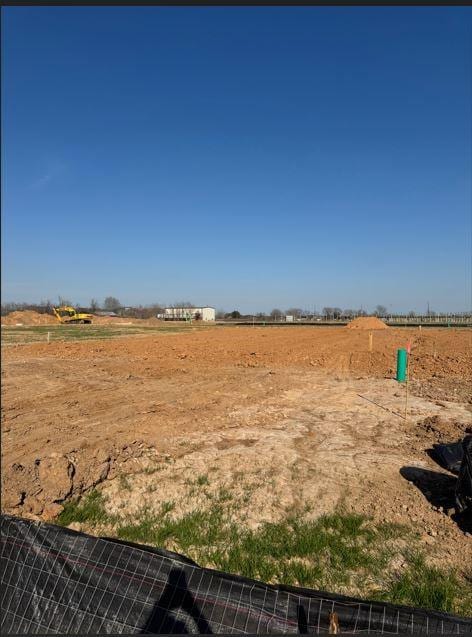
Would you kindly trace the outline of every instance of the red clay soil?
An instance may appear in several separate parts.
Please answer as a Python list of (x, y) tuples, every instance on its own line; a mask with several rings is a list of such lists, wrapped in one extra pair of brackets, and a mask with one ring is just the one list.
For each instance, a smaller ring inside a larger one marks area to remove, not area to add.
[[(395, 445), (409, 443), (399, 428), (402, 422), (393, 412), (399, 409), (402, 388), (390, 388), (392, 409), (382, 409), (375, 404), (385, 402), (382, 394), (372, 402), (357, 397), (369, 390), (371, 379), (379, 379), (371, 387), (387, 387), (395, 373), (396, 350), (412, 340), (411, 374), (417, 382), (446, 380), (454, 384), (447, 399), (455, 401), (455, 387), (471, 387), (472, 374), (471, 330), (447, 329), (391, 329), (373, 334), (373, 352), (368, 352), (369, 336), (366, 332), (336, 328), (287, 326), (283, 327), (219, 327), (172, 334), (153, 333), (116, 339), (16, 345), (3, 348), (2, 385), (2, 506), (7, 512), (51, 516), (61, 508), (60, 503), (119, 473), (123, 466), (132, 468), (149, 449), (172, 454), (177, 453), (181, 440), (194, 440), (234, 426), (234, 433), (243, 431), (247, 420), (252, 427), (272, 426), (279, 418), (290, 431), (294, 426), (290, 410), (297, 408), (293, 420), (302, 423), (316, 411), (317, 401), (325, 400), (321, 422), (336, 407), (340, 412), (328, 427), (343, 421), (343, 402), (348, 394), (329, 385), (345, 378), (361, 384), (348, 392), (351, 401), (357, 401), (352, 426), (362, 441), (368, 417), (372, 422), (372, 446), (377, 445), (377, 418), (386, 418), (385, 431)], [(464, 420), (465, 406), (448, 416)], [(431, 414), (420, 401), (418, 416)]]
[(366, 317), (359, 317), (350, 322), (346, 327), (349, 329), (366, 330), (371, 330), (388, 329), (388, 326), (382, 321), (376, 317), (372, 316)]

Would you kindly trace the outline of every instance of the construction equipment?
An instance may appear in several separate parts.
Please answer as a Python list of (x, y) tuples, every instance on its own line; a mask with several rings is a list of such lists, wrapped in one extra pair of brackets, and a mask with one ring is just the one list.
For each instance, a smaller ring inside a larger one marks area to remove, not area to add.
[(68, 306), (62, 306), (57, 308), (55, 307), (52, 308), (54, 314), (61, 324), (92, 324), (93, 315), (86, 313), (78, 313), (75, 308)]

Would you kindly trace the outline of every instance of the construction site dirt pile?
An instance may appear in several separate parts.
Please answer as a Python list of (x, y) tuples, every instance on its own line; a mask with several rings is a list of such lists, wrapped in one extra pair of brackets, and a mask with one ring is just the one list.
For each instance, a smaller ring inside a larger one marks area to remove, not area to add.
[(349, 329), (370, 330), (388, 329), (388, 326), (381, 320), (376, 317), (371, 316), (367, 317), (359, 317), (350, 322), (346, 327)]
[[(15, 326), (20, 325), (24, 326), (47, 325), (60, 325), (55, 316), (47, 313), (39, 313), (35, 311), (26, 310), (24, 311), (14, 311), (5, 316), (1, 317), (1, 324), (7, 326)], [(150, 326), (160, 325), (163, 322), (154, 317), (147, 319), (143, 319), (131, 317), (113, 317), (92, 315), (92, 323), (96, 325), (125, 326), (129, 325)]]
[(28, 326), (39, 325), (58, 324), (57, 318), (47, 313), (42, 314), (35, 311), (25, 310), (27, 311), (15, 311), (8, 314), (8, 315), (1, 318), (1, 324), (8, 326), (23, 325)]

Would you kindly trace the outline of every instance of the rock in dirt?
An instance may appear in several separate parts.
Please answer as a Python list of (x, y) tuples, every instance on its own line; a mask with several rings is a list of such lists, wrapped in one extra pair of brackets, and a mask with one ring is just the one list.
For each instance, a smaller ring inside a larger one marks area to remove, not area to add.
[(46, 521), (51, 520), (57, 517), (62, 511), (64, 507), (57, 503), (50, 503), (43, 508), (42, 514), (42, 518)]
[(82, 524), (78, 522), (73, 522), (67, 526), (67, 528), (78, 532), (82, 531)]

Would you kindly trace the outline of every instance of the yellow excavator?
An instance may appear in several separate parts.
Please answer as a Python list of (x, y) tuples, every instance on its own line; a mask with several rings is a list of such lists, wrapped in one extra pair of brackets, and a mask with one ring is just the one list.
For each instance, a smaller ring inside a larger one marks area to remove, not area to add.
[(56, 317), (60, 323), (65, 324), (91, 324), (93, 317), (91, 314), (83, 313), (78, 313), (75, 308), (68, 306), (62, 306), (60, 307), (53, 307), (53, 312)]

